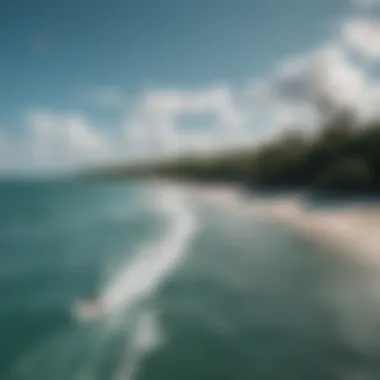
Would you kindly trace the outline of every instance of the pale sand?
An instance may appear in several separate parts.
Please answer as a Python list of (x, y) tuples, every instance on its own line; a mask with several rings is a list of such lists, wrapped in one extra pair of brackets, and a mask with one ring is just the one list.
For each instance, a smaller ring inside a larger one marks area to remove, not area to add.
[(276, 221), (290, 228), (311, 241), (328, 249), (337, 250), (347, 253), (351, 253), (350, 257), (365, 264), (380, 264), (380, 205), (351, 205), (332, 210), (318, 210), (310, 207), (299, 197), (281, 197), (273, 199), (267, 199), (257, 196), (245, 194), (239, 187), (228, 186), (206, 186), (191, 184), (176, 183), (170, 185), (190, 193), (197, 198), (218, 206), (237, 210), (269, 220)]

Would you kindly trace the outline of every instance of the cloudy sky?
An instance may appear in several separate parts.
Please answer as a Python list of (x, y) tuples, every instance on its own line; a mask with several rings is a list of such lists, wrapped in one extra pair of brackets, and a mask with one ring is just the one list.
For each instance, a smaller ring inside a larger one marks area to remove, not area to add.
[(174, 155), (184, 151), (220, 149), (236, 145), (257, 143), (288, 127), (313, 128), (318, 117), (321, 101), (327, 100), (336, 107), (348, 105), (355, 108), (362, 118), (374, 118), (380, 111), (380, 84), (378, 78), (380, 55), (380, 0), (95, 0), (15, 0), (1, 3), (0, 22), (0, 44), (2, 51), (0, 63), (0, 171), (58, 170), (118, 160), (128, 161), (150, 157)]

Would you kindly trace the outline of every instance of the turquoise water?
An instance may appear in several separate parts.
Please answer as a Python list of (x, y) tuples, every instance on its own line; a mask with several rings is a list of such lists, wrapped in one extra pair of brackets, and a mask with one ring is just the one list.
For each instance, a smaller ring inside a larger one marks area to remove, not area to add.
[[(3, 182), (0, 189), (0, 379), (79, 379), (208, 379), (377, 379), (380, 373), (380, 284), (377, 268), (362, 268), (356, 263), (309, 245), (299, 237), (281, 227), (244, 214), (205, 204), (192, 196), (144, 184), (60, 182)], [(102, 301), (102, 313), (86, 319), (80, 318), (74, 305), (79, 301), (91, 297), (95, 292)]]

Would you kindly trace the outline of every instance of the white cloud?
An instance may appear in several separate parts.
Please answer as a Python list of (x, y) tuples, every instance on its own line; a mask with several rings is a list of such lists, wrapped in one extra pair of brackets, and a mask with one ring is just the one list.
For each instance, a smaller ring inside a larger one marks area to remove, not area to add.
[[(170, 89), (146, 92), (131, 106), (128, 114), (115, 132), (111, 134), (109, 129), (99, 129), (86, 117), (76, 114), (62, 114), (44, 110), (33, 110), (28, 113), (25, 121), (26, 137), (14, 141), (8, 136), (0, 137), (0, 166), (7, 166), (17, 156), (27, 167), (45, 169), (77, 167), (112, 159), (127, 160), (168, 156), (187, 151), (217, 150), (234, 146), (250, 144), (269, 138), (283, 128), (315, 125), (315, 114), (313, 108), (320, 99), (328, 99), (335, 106), (350, 104), (369, 116), (375, 107), (375, 99), (380, 99), (380, 86), (369, 91), (368, 82), (364, 72), (349, 61), (342, 46), (327, 45), (311, 52), (285, 60), (277, 66), (272, 76), (250, 85), (247, 92), (244, 88), (239, 90), (226, 85), (212, 86), (195, 90)], [(195, 116), (204, 114), (211, 115), (212, 125), (206, 124), (193, 129), (184, 128), (182, 124), (183, 116)], [(2, 148), (2, 146), (12, 146), (11, 152)]]
[(370, 83), (365, 69), (352, 62), (345, 51), (344, 46), (335, 43), (326, 45), (302, 55), (285, 60), (278, 64), (271, 77), (264, 82), (254, 84), (249, 91), (253, 101), (266, 105), (275, 115), (271, 122), (278, 126), (279, 123), (312, 125), (316, 123), (316, 115), (327, 116), (343, 107), (349, 107), (369, 116), (368, 100)]
[(364, 94), (359, 111), (359, 115), (362, 119), (367, 120), (371, 120), (380, 118), (380, 82), (374, 80), (368, 83), (365, 95)]
[(284, 128), (301, 128), (306, 130), (316, 125), (316, 115), (311, 108), (303, 105), (294, 105), (286, 103), (280, 103), (274, 108), (274, 112), (273, 125), (275, 131)]
[(359, 53), (365, 57), (372, 60), (380, 60), (380, 23), (377, 19), (355, 18), (344, 21), (342, 28), (342, 37), (345, 42)]
[[(226, 86), (215, 86), (196, 91), (168, 90), (147, 92), (136, 105), (132, 120), (127, 120), (125, 127), (125, 137), (129, 142), (133, 141), (135, 150), (160, 154), (176, 154), (184, 150), (195, 149), (207, 146), (224, 144), (226, 139), (232, 143), (244, 133), (244, 115), (235, 103), (232, 89)], [(212, 114), (217, 122), (216, 128), (205, 125), (202, 132), (183, 129), (180, 122), (181, 115), (199, 115), (203, 113)], [(138, 148), (136, 144), (141, 144)]]
[(335, 108), (345, 105), (354, 106), (365, 88), (365, 77), (361, 69), (348, 60), (344, 50), (339, 46), (327, 46), (294, 59), (285, 62), (280, 65), (272, 83), (272, 91), (283, 100), (299, 103), (305, 102), (318, 108), (330, 105)]
[[(28, 133), (27, 135), (29, 143), (27, 149), (23, 151), (29, 166), (34, 169), (40, 168), (49, 169), (79, 166), (85, 164), (98, 162), (110, 158), (111, 154), (111, 148), (105, 134), (100, 134), (93, 125), (83, 117), (79, 115), (74, 115), (56, 114), (48, 111), (40, 110), (31, 110), (26, 116), (25, 122)], [(23, 143), (18, 141), (20, 151)]]
[[(19, 167), (30, 170), (49, 170), (63, 168), (71, 168), (103, 162), (107, 160), (129, 160), (160, 156), (168, 156), (185, 151), (215, 149), (232, 144), (242, 138), (243, 128), (245, 120), (241, 111), (235, 103), (232, 89), (226, 86), (214, 86), (194, 91), (175, 90), (148, 91), (138, 100), (129, 115), (113, 134), (108, 128), (99, 129), (87, 118), (79, 114), (67, 114), (57, 113), (50, 110), (32, 110), (27, 113), (24, 122), (24, 133), (17, 139), (4, 132), (0, 135), (0, 170), (16, 165), (16, 156)], [(197, 115), (205, 112), (212, 114), (217, 123), (211, 129), (209, 125), (193, 130), (187, 130), (181, 127), (181, 115)]]
[[(214, 86), (193, 90), (170, 89), (157, 91), (148, 91), (138, 99), (117, 130), (112, 135), (109, 129), (96, 127), (88, 118), (77, 114), (62, 114), (47, 110), (33, 110), (27, 113), (25, 121), (26, 132), (22, 138), (16, 139), (4, 133), (0, 136), (0, 168), (19, 167), (38, 169), (70, 168), (102, 162), (106, 160), (128, 160), (169, 156), (188, 151), (212, 151), (238, 145), (251, 144), (271, 137), (283, 128), (315, 125), (315, 104), (326, 98), (336, 107), (349, 104), (359, 110), (367, 117), (374, 115), (377, 102), (380, 98), (380, 85), (371, 84), (363, 70), (352, 63), (341, 46), (328, 45), (321, 48), (279, 63), (271, 76), (249, 86), (248, 91), (244, 89), (237, 90), (229, 86)], [(213, 125), (198, 126), (194, 129), (184, 128), (181, 122), (183, 116), (194, 116), (207, 114), (212, 116)]]

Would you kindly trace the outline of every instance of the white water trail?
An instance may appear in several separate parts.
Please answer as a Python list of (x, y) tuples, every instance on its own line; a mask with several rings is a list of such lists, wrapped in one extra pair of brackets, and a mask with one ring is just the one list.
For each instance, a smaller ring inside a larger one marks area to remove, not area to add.
[(149, 312), (145, 312), (139, 319), (132, 338), (132, 342), (127, 342), (124, 349), (123, 357), (125, 358), (116, 370), (112, 380), (132, 380), (136, 378), (143, 358), (150, 352), (155, 349), (163, 343), (163, 339), (158, 322), (157, 316), (151, 311)]
[[(170, 219), (168, 231), (161, 240), (142, 249), (103, 293), (104, 301), (108, 314), (121, 308), (125, 311), (143, 298), (152, 294), (160, 283), (184, 256), (190, 240), (194, 234), (196, 225), (190, 208), (185, 199), (185, 194), (173, 189), (165, 189), (159, 192), (156, 199), (160, 207)], [(114, 380), (126, 379), (131, 380), (137, 377), (142, 359), (164, 341), (159, 326), (157, 318), (153, 311), (142, 313), (139, 318), (133, 332), (132, 341), (126, 343), (122, 360), (113, 377)]]
[[(15, 371), (12, 371), (9, 378), (16, 379), (23, 379), (28, 378), (30, 374), (44, 373), (51, 374), (51, 378), (65, 377), (65, 367), (69, 373), (74, 356), (84, 353), (83, 358), (79, 358), (80, 363), (74, 365), (70, 379), (81, 380), (95, 380), (100, 378), (99, 369), (107, 358), (107, 353), (115, 335), (120, 333), (122, 340), (125, 336), (124, 352), (121, 353), (119, 362), (110, 378), (115, 380), (128, 379), (136, 379), (143, 360), (146, 355), (157, 347), (163, 340), (159, 326), (159, 322), (154, 310), (145, 310), (139, 311), (139, 303), (147, 297), (151, 297), (162, 281), (177, 264), (183, 259), (196, 228), (196, 223), (190, 206), (187, 202), (185, 193), (167, 188), (157, 191), (155, 203), (163, 214), (168, 229), (159, 240), (146, 245), (143, 249), (139, 250), (133, 258), (125, 263), (101, 293), (100, 297), (102, 302), (104, 318), (98, 323), (86, 326), (79, 324), (74, 329), (52, 337), (35, 348), (25, 357), (20, 359), (15, 365)], [(128, 329), (132, 334), (127, 333)]]
[(140, 250), (137, 254), (119, 273), (101, 295), (105, 313), (111, 313), (122, 308), (124, 309), (129, 307), (136, 301), (143, 298), (151, 293), (168, 273), (178, 262), (186, 252), (189, 241), (195, 230), (195, 222), (190, 207), (186, 204), (185, 194), (173, 189), (165, 189), (162, 191), (158, 192), (157, 202), (170, 219), (168, 230), (165, 235), (160, 241), (154, 242)]
[[(23, 370), (30, 368), (32, 373), (42, 373), (47, 364), (46, 371), (52, 374), (52, 378), (57, 377), (57, 373), (63, 372), (67, 363), (69, 371), (70, 361), (74, 355), (72, 351), (86, 350), (84, 356), (73, 370), (71, 378), (77, 380), (99, 379), (101, 366), (107, 359), (107, 353), (113, 343), (113, 337), (120, 332), (121, 339), (125, 339), (124, 349), (120, 356), (119, 362), (110, 378), (115, 380), (128, 379), (136, 379), (144, 357), (161, 343), (163, 339), (159, 326), (159, 322), (154, 310), (140, 310), (139, 306), (146, 297), (152, 297), (155, 291), (162, 281), (177, 264), (183, 259), (196, 228), (196, 223), (190, 206), (187, 202), (185, 193), (167, 188), (157, 191), (155, 200), (156, 205), (163, 214), (166, 231), (158, 240), (151, 243), (140, 249), (132, 259), (127, 261), (100, 294), (102, 305), (102, 313), (105, 318), (101, 318), (101, 323), (92, 324), (85, 326), (80, 324), (70, 333), (52, 337), (56, 344), (54, 350), (50, 349), (49, 341), (34, 349), (32, 360), (21, 360), (17, 364), (17, 370), (14, 374), (15, 378), (23, 379), (29, 377)], [(33, 368), (28, 367), (29, 363)]]

